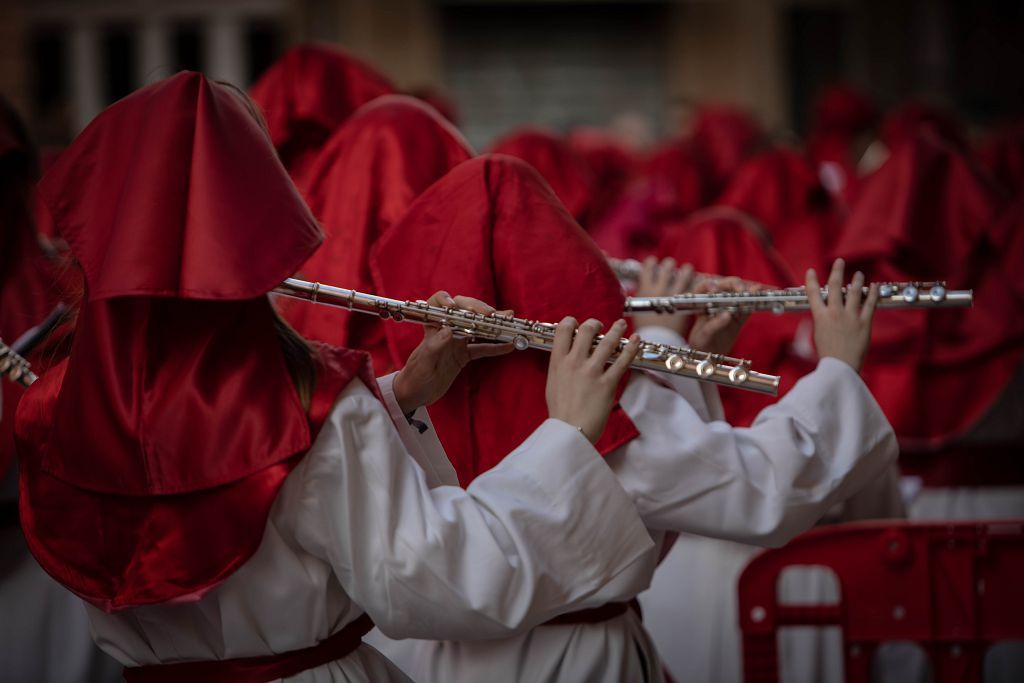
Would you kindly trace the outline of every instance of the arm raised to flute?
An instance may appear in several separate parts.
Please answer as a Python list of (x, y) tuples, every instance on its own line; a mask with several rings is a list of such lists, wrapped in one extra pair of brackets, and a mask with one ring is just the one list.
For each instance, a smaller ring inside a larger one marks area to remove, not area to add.
[[(362, 313), (377, 315), (382, 318), (450, 328), (456, 336), (499, 342), (511, 342), (517, 350), (522, 351), (530, 348), (550, 351), (554, 343), (556, 326), (551, 323), (528, 320), (500, 314), (485, 315), (455, 308), (434, 306), (422, 301), (401, 301), (318, 283), (290, 278), (274, 289), (276, 293), (317, 303), (335, 306)], [(748, 361), (710, 352), (641, 341), (639, 353), (631, 364), (633, 368), (675, 374), (717, 384), (773, 395), (777, 394), (780, 377), (753, 371)], [(599, 334), (592, 343), (599, 344), (603, 337)], [(627, 341), (621, 340), (620, 349)]]

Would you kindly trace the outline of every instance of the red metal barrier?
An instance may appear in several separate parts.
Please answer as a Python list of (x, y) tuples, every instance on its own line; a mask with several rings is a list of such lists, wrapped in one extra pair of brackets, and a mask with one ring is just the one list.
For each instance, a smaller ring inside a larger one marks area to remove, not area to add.
[[(838, 625), (843, 630), (846, 683), (870, 682), (872, 660), (878, 645), (890, 641), (914, 641), (930, 656), (935, 683), (981, 682), (986, 649), (998, 641), (1024, 639), (1024, 520), (945, 523), (871, 522), (831, 526), (809, 531), (782, 548), (765, 551), (751, 561), (739, 579), (740, 624), (743, 635), (743, 664), (746, 683), (775, 683), (778, 679), (777, 635), (779, 627)], [(838, 605), (780, 605), (777, 598), (779, 576), (786, 567), (816, 565), (830, 568), (838, 579), (841, 595)]]

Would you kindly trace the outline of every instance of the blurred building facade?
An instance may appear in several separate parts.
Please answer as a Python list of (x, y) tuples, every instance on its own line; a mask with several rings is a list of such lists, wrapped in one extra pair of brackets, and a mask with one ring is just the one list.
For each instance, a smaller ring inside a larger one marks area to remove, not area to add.
[(820, 85), (840, 78), (861, 85), (887, 103), (915, 94), (961, 109), (981, 120), (1020, 113), (1024, 94), (1024, 3), (1006, 0), (512, 0), (6, 0), (0, 7), (0, 88), (29, 119), (43, 143), (63, 143), (109, 103), (137, 87), (184, 68), (201, 69), (216, 78), (247, 85), (290, 43), (305, 40), (336, 42), (374, 63), (404, 88), (430, 87), (447, 93), (458, 106), (467, 136), (479, 146), (518, 123), (534, 122), (560, 129), (579, 124), (606, 125), (622, 116), (644, 116), (655, 134), (669, 133), (676, 124), (678, 103), (707, 101), (728, 102), (752, 110), (770, 130), (803, 129), (810, 99)]

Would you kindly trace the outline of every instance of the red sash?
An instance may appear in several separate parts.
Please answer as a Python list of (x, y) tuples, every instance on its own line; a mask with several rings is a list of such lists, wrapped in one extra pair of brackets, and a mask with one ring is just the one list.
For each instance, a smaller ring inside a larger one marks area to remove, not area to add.
[(372, 620), (364, 613), (339, 631), (313, 646), (280, 654), (222, 660), (212, 660), (129, 667), (124, 670), (125, 682), (130, 683), (178, 683), (182, 681), (193, 683), (260, 683), (294, 676), (302, 672), (345, 657), (357, 649), (364, 635), (374, 627)]
[(605, 622), (622, 615), (631, 609), (642, 619), (641, 607), (635, 598), (627, 602), (611, 602), (597, 607), (580, 610), (560, 615), (549, 620), (542, 625), (546, 626), (555, 625), (568, 625), (593, 624)]

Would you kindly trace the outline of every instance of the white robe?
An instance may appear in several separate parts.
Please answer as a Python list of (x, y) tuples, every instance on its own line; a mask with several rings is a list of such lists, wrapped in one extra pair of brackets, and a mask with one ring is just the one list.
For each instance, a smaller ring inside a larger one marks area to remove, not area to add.
[[(633, 373), (620, 402), (642, 435), (607, 456), (607, 462), (634, 501), (654, 539), (660, 542), (666, 531), (678, 531), (765, 545), (780, 545), (815, 523), (829, 508), (890, 472), (896, 457), (895, 439), (888, 423), (857, 374), (843, 362), (825, 358), (816, 371), (802, 381), (778, 404), (766, 410), (750, 429), (738, 429), (710, 418), (721, 411), (717, 392), (712, 386), (674, 377), (670, 387), (644, 373)], [(383, 645), (417, 681), (425, 683), (486, 681), (573, 682), (661, 681), (661, 664), (650, 637), (635, 614), (631, 613), (597, 624), (540, 626), (529, 633), (498, 641), (393, 643)], [(614, 600), (627, 586), (632, 596), (646, 590), (658, 561), (658, 549), (615, 582), (616, 592), (602, 591), (586, 601), (588, 607)], [(673, 623), (688, 625), (679, 638), (698, 637), (711, 626), (701, 615), (675, 613)], [(716, 600), (715, 586), (679, 573), (674, 592), (705, 592)], [(646, 328), (643, 337), (679, 345), (682, 339)], [(725, 620), (734, 614), (719, 604), (709, 616)], [(645, 615), (659, 606), (644, 602)]]
[[(779, 545), (813, 525), (814, 520), (802, 529), (791, 529), (791, 535), (767, 543), (755, 538), (728, 538), (711, 534), (682, 535), (659, 566), (648, 591), (639, 597), (645, 613), (645, 624), (663, 657), (664, 665), (676, 681), (742, 682), (742, 652), (738, 618), (737, 580), (745, 567), (762, 546)], [(904, 517), (905, 511), (900, 493), (896, 461), (898, 449), (893, 431), (866, 386), (847, 364), (826, 357), (820, 361), (818, 369), (803, 379), (779, 403), (764, 410), (751, 427), (755, 428), (791, 399), (798, 388), (820, 372), (823, 365), (840, 368), (848, 381), (822, 385), (820, 397), (802, 393), (797, 400), (806, 410), (819, 411), (840, 423), (853, 419), (857, 410), (866, 410), (875, 422), (874, 432), (881, 442), (863, 453), (879, 467), (874, 476), (860, 479), (858, 486), (848, 487), (841, 496), (829, 498), (835, 505), (818, 510), (819, 521), (849, 521), (859, 519)], [(779, 655), (784, 680), (814, 683), (842, 680), (841, 635), (833, 630), (809, 629), (787, 629), (780, 636)], [(785, 600), (814, 604), (839, 598), (834, 579), (812, 567), (792, 574), (783, 573), (779, 594)], [(852, 438), (843, 448), (858, 447), (848, 425), (831, 435), (836, 446)], [(709, 406), (715, 419), (724, 419), (720, 402)], [(820, 445), (826, 450), (830, 448), (825, 441)]]
[[(380, 382), (388, 410), (357, 380), (342, 392), (312, 448), (286, 480), (275, 501), (260, 548), (239, 570), (197, 602), (148, 606), (110, 614), (88, 608), (98, 645), (126, 665), (257, 656), (310, 647), (366, 612), (383, 632), (393, 637), (498, 638), (536, 625), (563, 611), (574, 609), (651, 550), (653, 545), (631, 501), (588, 441), (572, 427), (555, 419), (546, 421), (493, 471), (477, 479), (467, 490), (438, 484), (455, 476), (432, 429), (421, 435), (405, 423), (386, 378)], [(295, 681), (373, 681), (406, 680), (378, 651), (364, 644), (349, 656), (294, 676)]]

